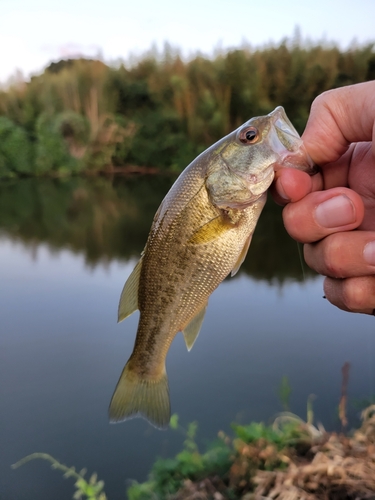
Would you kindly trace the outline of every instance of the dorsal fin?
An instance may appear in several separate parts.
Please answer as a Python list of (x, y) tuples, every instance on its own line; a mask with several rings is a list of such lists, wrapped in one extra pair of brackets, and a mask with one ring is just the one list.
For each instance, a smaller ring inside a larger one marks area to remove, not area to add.
[(204, 306), (196, 315), (185, 328), (182, 333), (183, 333), (187, 349), (189, 352), (192, 348), (197, 338), (200, 331), (207, 307), (207, 302)]
[(141, 257), (134, 269), (128, 278), (125, 284), (121, 294), (118, 310), (118, 322), (120, 322), (130, 315), (138, 309), (138, 292), (139, 280), (142, 267), (142, 262), (143, 258)]

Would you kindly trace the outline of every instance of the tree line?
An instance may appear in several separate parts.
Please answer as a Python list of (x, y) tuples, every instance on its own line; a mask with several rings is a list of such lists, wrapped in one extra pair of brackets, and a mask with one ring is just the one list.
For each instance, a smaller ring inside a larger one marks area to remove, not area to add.
[(137, 169), (179, 172), (198, 154), (214, 142), (253, 116), (266, 114), (279, 105), (284, 106), (289, 117), (300, 132), (304, 129), (313, 99), (323, 91), (341, 86), (375, 79), (375, 55), (373, 43), (344, 50), (334, 45), (306, 44), (294, 40), (284, 40), (279, 45), (231, 50), (209, 58), (198, 55), (187, 61), (167, 46), (161, 55), (148, 53), (131, 65), (109, 66), (98, 60), (83, 59), (65, 60), (50, 64), (41, 75), (32, 77), (28, 82), (21, 81), (0, 92), (0, 178), (20, 176), (58, 176), (83, 173), (113, 172), (126, 166)]

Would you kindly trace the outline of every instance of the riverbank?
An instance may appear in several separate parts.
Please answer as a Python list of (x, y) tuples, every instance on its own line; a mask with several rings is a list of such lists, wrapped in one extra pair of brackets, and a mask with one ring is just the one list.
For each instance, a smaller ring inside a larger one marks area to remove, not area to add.
[[(173, 459), (157, 459), (147, 482), (141, 483), (134, 482), (127, 491), (128, 500), (327, 500), (375, 500), (375, 404), (362, 411), (362, 426), (348, 435), (334, 432), (326, 432), (321, 425), (317, 427), (288, 412), (281, 414), (269, 428), (262, 423), (252, 423), (246, 426), (234, 424), (233, 429), (236, 436), (233, 440), (220, 431), (217, 441), (203, 455), (199, 451), (195, 439), (197, 424), (192, 422), (185, 431), (186, 438), (183, 450)], [(42, 459), (51, 463), (53, 468), (63, 472), (65, 478), (74, 478), (76, 491), (73, 498), (85, 498), (89, 500), (109, 500), (104, 491), (104, 482), (98, 479), (95, 472), (88, 480), (84, 477), (87, 471), (77, 472), (74, 467), (67, 467), (46, 453), (35, 453), (24, 458), (11, 467), (15, 469), (31, 460)], [(170, 424), (171, 428), (183, 430), (179, 425), (177, 415), (173, 415)]]
[(148, 482), (141, 484), (133, 484), (128, 491), (129, 500), (165, 499), (174, 500), (222, 500), (226, 499), (257, 500), (265, 499), (290, 500), (311, 500), (375, 499), (375, 404), (363, 411), (361, 428), (349, 434), (326, 432), (322, 426), (316, 427), (289, 413), (281, 414), (271, 427), (253, 423), (248, 426), (232, 426), (236, 436), (233, 440), (221, 433), (218, 442), (204, 454), (200, 454), (194, 440), (194, 429), (188, 429), (185, 449), (172, 460), (160, 460), (155, 463)]

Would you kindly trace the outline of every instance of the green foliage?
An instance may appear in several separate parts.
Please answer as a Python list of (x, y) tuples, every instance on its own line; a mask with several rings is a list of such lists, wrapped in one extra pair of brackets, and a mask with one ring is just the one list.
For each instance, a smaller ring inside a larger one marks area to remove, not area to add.
[[(324, 429), (321, 431), (312, 426), (312, 397), (308, 398), (308, 421), (304, 422), (297, 416), (286, 412), (277, 417), (272, 426), (253, 422), (248, 425), (231, 424), (236, 437), (232, 440), (221, 431), (217, 440), (211, 443), (205, 453), (200, 453), (196, 440), (198, 427), (196, 422), (189, 423), (186, 429), (180, 425), (178, 414), (172, 414), (170, 421), (171, 429), (182, 432), (185, 437), (183, 449), (174, 458), (157, 459), (152, 468), (148, 481), (141, 483), (134, 482), (127, 490), (128, 500), (164, 500), (170, 498), (186, 498), (181, 492), (186, 485), (204, 481), (220, 483), (220, 490), (228, 499), (237, 498), (237, 492), (248, 491), (252, 486), (252, 478), (257, 470), (269, 470), (284, 469), (290, 461), (288, 457), (288, 448), (303, 455), (312, 447), (314, 437), (321, 439)], [(85, 471), (76, 472), (74, 468), (68, 468), (47, 454), (36, 453), (24, 458), (11, 467), (15, 468), (33, 459), (40, 458), (50, 461), (53, 468), (64, 471), (64, 477), (72, 477), (76, 478), (74, 499), (107, 500), (103, 491), (104, 483), (98, 480), (94, 473), (88, 482), (84, 478)], [(173, 497), (178, 492), (179, 497)]]
[(127, 494), (128, 500), (157, 500), (159, 498), (155, 492), (155, 483), (150, 480), (144, 483), (140, 483), (134, 482), (127, 490)]
[[(185, 432), (186, 438), (184, 449), (173, 459), (160, 459), (155, 462), (149, 480), (143, 483), (134, 482), (127, 490), (128, 500), (176, 500), (190, 498), (225, 498), (229, 500), (260, 497), (272, 488), (272, 493), (284, 492), (289, 496), (291, 487), (301, 486), (300, 493), (323, 491), (337, 492), (337, 481), (330, 490), (326, 478), (338, 476), (340, 483), (349, 486), (349, 493), (353, 491), (353, 479), (349, 478), (349, 482), (342, 483), (342, 466), (339, 462), (336, 470), (333, 458), (341, 456), (344, 448), (350, 460), (357, 460), (354, 472), (359, 484), (370, 484), (371, 473), (362, 468), (362, 464), (368, 465), (371, 449), (371, 442), (375, 421), (375, 404), (362, 411), (363, 426), (350, 438), (332, 433), (330, 437), (324, 430), (318, 433), (311, 433), (311, 424), (304, 422), (296, 415), (284, 413), (276, 419), (272, 427), (266, 426), (262, 423), (252, 423), (246, 426), (232, 425), (237, 437), (232, 441), (223, 432), (219, 433), (220, 439), (213, 443), (205, 454), (201, 454), (195, 442), (197, 427), (196, 423), (190, 424), (186, 430), (181, 427), (177, 414), (172, 416), (170, 427)], [(76, 472), (75, 468), (65, 466), (46, 453), (35, 453), (24, 458), (11, 467), (16, 468), (31, 460), (40, 458), (49, 461), (54, 469), (61, 470), (66, 478), (73, 477), (76, 481), (73, 499), (106, 500), (103, 481), (98, 481), (95, 473), (87, 481), (84, 477), (86, 470)], [(332, 474), (326, 474), (327, 463), (332, 468)], [(285, 490), (279, 490), (285, 478)], [(363, 450), (368, 454), (364, 461)], [(374, 490), (366, 489), (365, 494)], [(306, 474), (306, 466), (311, 470)], [(263, 471), (273, 471), (269, 475)]]
[(183, 485), (186, 480), (198, 483), (204, 479), (218, 477), (226, 492), (226, 498), (236, 498), (236, 489), (245, 477), (241, 471), (246, 470), (253, 474), (257, 469), (270, 470), (286, 468), (285, 450), (289, 448), (298, 448), (302, 454), (304, 449), (310, 449), (313, 437), (317, 436), (318, 430), (313, 428), (316, 433), (312, 431), (312, 426), (293, 414), (285, 413), (277, 418), (272, 426), (253, 422), (248, 425), (231, 424), (235, 434), (233, 441), (223, 433), (219, 433), (220, 438), (211, 444), (205, 453), (200, 453), (195, 439), (198, 425), (193, 421), (185, 430), (180, 426), (178, 416), (172, 415), (170, 424), (171, 428), (183, 431), (185, 438), (183, 450), (172, 459), (158, 459), (154, 464), (148, 480), (144, 483), (133, 483), (127, 491), (129, 500), (163, 500), (173, 496)]
[(234, 431), (236, 436), (240, 439), (246, 443), (251, 443), (260, 439), (263, 439), (274, 443), (280, 445), (281, 439), (280, 435), (271, 428), (267, 426), (263, 422), (257, 423), (254, 422), (248, 425), (244, 425), (232, 424), (232, 428)]
[(156, 166), (164, 170), (171, 170), (180, 171), (191, 162), (198, 153), (198, 149), (188, 138), (184, 132), (179, 119), (175, 113), (162, 110), (157, 111), (149, 110), (140, 114), (136, 119), (138, 130), (133, 140), (127, 157), (127, 161), (136, 165), (151, 166)]
[(357, 410), (363, 410), (368, 407), (372, 405), (375, 405), (375, 395), (372, 395), (367, 398), (358, 399), (354, 399), (352, 402), (352, 406)]
[(90, 126), (87, 118), (73, 111), (69, 110), (61, 112), (57, 115), (53, 123), (53, 128), (54, 132), (58, 134), (67, 140), (74, 140), (78, 146), (82, 146), (88, 142), (90, 133)]
[(179, 419), (178, 414), (172, 414), (170, 418), (170, 422), (169, 425), (171, 428), (172, 429), (176, 430), (178, 428), (179, 424)]
[(186, 437), (183, 450), (172, 459), (158, 459), (154, 464), (148, 481), (141, 484), (134, 482), (127, 491), (129, 500), (147, 500), (158, 499), (162, 500), (175, 493), (181, 488), (184, 480), (188, 479), (195, 481), (202, 479), (212, 474), (216, 474), (224, 476), (228, 473), (231, 463), (230, 459), (232, 451), (228, 444), (221, 439), (211, 445), (211, 447), (203, 455), (199, 451), (198, 446), (195, 440), (198, 426), (196, 422), (190, 423), (186, 429), (180, 426), (178, 416), (175, 414), (171, 416), (170, 427), (173, 429), (182, 431)]
[(288, 377), (283, 375), (279, 389), (279, 395), (284, 407), (285, 411), (276, 418), (272, 426), (267, 426), (262, 422), (259, 423), (253, 422), (248, 425), (244, 425), (232, 424), (232, 427), (238, 439), (245, 443), (255, 443), (259, 441), (263, 441), (274, 444), (278, 450), (291, 446), (295, 446), (299, 442), (309, 441), (311, 438), (319, 436), (324, 430), (322, 427), (318, 429), (313, 426), (314, 415), (313, 410), (313, 405), (314, 395), (309, 395), (307, 402), (307, 417), (305, 423), (301, 418), (294, 414), (289, 412), (289, 399), (291, 392), (291, 388)]
[(197, 422), (192, 422), (188, 424), (188, 427), (186, 431), (186, 439), (184, 442), (185, 449), (189, 452), (193, 453), (198, 452), (198, 447), (195, 441), (196, 434), (197, 432), (198, 426)]
[(43, 113), (38, 119), (36, 125), (36, 134), (37, 140), (36, 153), (35, 170), (37, 175), (42, 175), (48, 173), (56, 173), (62, 175), (70, 173), (77, 173), (80, 169), (80, 162), (70, 154), (68, 145), (64, 138), (61, 130), (65, 117), (59, 114), (53, 118)]
[(61, 61), (51, 64), (42, 75), (32, 78), (30, 82), (19, 82), (6, 91), (0, 91), (0, 117), (6, 117), (23, 132), (22, 138), (18, 131), (13, 140), (18, 143), (36, 144), (36, 169), (31, 168), (21, 157), (7, 154), (5, 167), (4, 153), (0, 148), (0, 172), (25, 173), (32, 175), (106, 171), (129, 164), (166, 170), (179, 171), (204, 149), (251, 117), (269, 112), (278, 105), (284, 106), (288, 115), (298, 130), (302, 131), (307, 120), (311, 103), (317, 95), (328, 89), (373, 79), (375, 74), (374, 44), (352, 47), (344, 52), (335, 46), (326, 46), (303, 42), (298, 35), (277, 45), (254, 49), (246, 48), (232, 50), (212, 58), (199, 56), (184, 62), (177, 51), (166, 47), (164, 54), (148, 54), (129, 67), (110, 68), (100, 61), (82, 59)]
[(16, 125), (9, 119), (3, 116), (0, 116), (0, 179), (3, 178), (12, 177), (17, 174), (32, 174), (32, 161), (31, 146), (26, 133), (22, 128)]
[(36, 459), (42, 459), (50, 462), (52, 468), (63, 471), (63, 477), (68, 478), (72, 477), (72, 478), (76, 479), (75, 486), (76, 490), (73, 496), (74, 500), (86, 499), (89, 500), (106, 500), (107, 498), (103, 490), (105, 482), (97, 480), (97, 475), (94, 473), (88, 481), (83, 477), (87, 471), (83, 470), (77, 473), (74, 467), (68, 467), (62, 464), (49, 454), (43, 453), (34, 453), (25, 457), (12, 466), (12, 468), (17, 468), (30, 461)]
[(267, 426), (262, 422), (259, 423), (253, 422), (248, 425), (242, 425), (232, 424), (232, 428), (239, 439), (245, 443), (254, 443), (261, 440), (274, 444), (280, 450), (287, 446), (292, 446), (305, 435), (301, 419), (291, 419), (284, 422), (281, 429), (273, 426)]

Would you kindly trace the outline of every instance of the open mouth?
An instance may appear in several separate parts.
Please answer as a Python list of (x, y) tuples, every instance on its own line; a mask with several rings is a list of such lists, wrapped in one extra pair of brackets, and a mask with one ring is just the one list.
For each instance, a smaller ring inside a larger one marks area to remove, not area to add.
[(277, 153), (281, 153), (284, 148), (289, 152), (294, 152), (301, 148), (303, 144), (302, 140), (294, 127), (288, 118), (283, 108), (279, 106), (271, 113), (269, 115), (272, 119), (272, 127), (275, 134), (271, 134), (274, 136), (272, 141)]
[(288, 118), (283, 108), (280, 106), (268, 115), (272, 118), (272, 128), (270, 134), (270, 144), (274, 152), (278, 154), (280, 158), (278, 162), (279, 166), (297, 168), (306, 172), (311, 175), (317, 172), (317, 169), (313, 162), (306, 151), (302, 140), (298, 133)]

